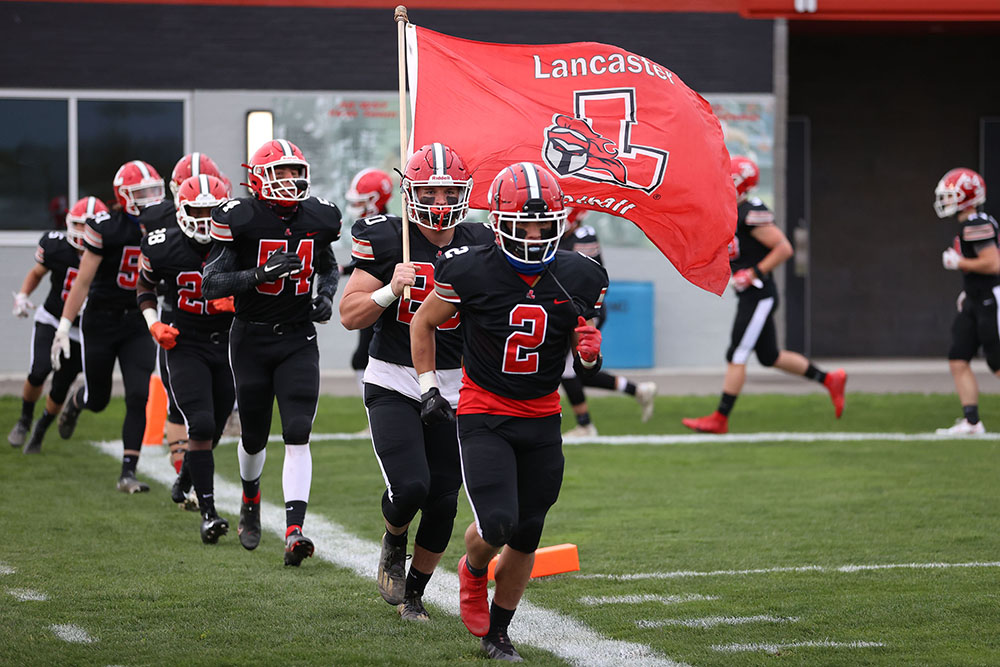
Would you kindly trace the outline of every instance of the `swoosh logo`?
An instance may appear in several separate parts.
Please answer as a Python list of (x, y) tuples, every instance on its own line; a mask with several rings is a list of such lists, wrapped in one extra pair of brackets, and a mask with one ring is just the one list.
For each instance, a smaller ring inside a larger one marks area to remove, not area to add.
[(555, 305), (559, 305), (564, 304), (569, 302), (569, 299), (565, 300), (562, 300), (554, 299), (554, 303)]
[(312, 232), (307, 232), (306, 235), (307, 237), (311, 237), (319, 233), (318, 231), (314, 231)]
[(269, 267), (265, 266), (264, 268), (264, 272), (267, 273), (271, 272), (275, 270), (280, 267), (274, 266)]
[(310, 341), (316, 338), (316, 334), (311, 335), (313, 336), (308, 336), (307, 339), (307, 341)]

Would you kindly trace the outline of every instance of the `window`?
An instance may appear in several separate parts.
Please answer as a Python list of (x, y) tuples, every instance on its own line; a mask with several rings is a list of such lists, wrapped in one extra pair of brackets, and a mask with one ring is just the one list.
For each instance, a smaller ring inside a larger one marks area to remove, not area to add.
[(68, 129), (67, 116), (69, 103), (64, 99), (14, 99), (0, 98), (0, 229), (49, 229), (63, 226), (69, 188)]

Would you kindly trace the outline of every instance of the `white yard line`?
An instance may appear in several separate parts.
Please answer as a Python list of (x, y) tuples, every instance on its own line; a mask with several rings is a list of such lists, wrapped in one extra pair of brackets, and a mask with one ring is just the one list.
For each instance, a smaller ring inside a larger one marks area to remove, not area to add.
[(0, 563), (0, 575), (8, 575), (15, 574), (16, 569), (3, 563)]
[(44, 601), (48, 600), (47, 594), (29, 589), (7, 589), (7, 592), (16, 599), (23, 602), (26, 601)]
[[(529, 644), (550, 652), (574, 665), (613, 666), (627, 662), (655, 667), (676, 667), (684, 664), (658, 654), (645, 644), (610, 639), (599, 634), (576, 619), (523, 601), (519, 606), (511, 628), (514, 644)], [(380, 544), (353, 536), (338, 524), (312, 511), (307, 517), (305, 532), (316, 543), (316, 557), (353, 571), (357, 576), (370, 580), (373, 588), (380, 548)], [(458, 578), (456, 572), (443, 568), (431, 579), (423, 599), (452, 615), (458, 615)], [(241, 486), (217, 477), (214, 488), (217, 509), (231, 517), (231, 533), (222, 539), (236, 540), (236, 523), (242, 491)], [(169, 487), (176, 475), (166, 460), (165, 454), (153, 448), (144, 448), (139, 465), (139, 473)], [(284, 507), (264, 500), (261, 504), (262, 527), (283, 540), (285, 530)], [(117, 459), (121, 457), (122, 446), (120, 441), (93, 443), (103, 452)], [(264, 567), (283, 568), (280, 558), (276, 556), (273, 563), (263, 563)], [(197, 539), (196, 523), (192, 521), (191, 540)], [(312, 441), (331, 439), (324, 435), (314, 434)], [(385, 614), (396, 614), (395, 610), (386, 607)], [(273, 467), (266, 474), (281, 474)]]
[(821, 641), (811, 641), (780, 643), (775, 644), (767, 643), (735, 644), (713, 645), (712, 649), (719, 652), (729, 653), (744, 652), (764, 652), (776, 654), (785, 649), (796, 648), (880, 648), (885, 646), (885, 643), (862, 641), (840, 642), (827, 640)]
[(814, 572), (831, 573), (850, 573), (866, 571), (902, 569), (939, 569), (962, 568), (1000, 568), (1000, 561), (995, 562), (933, 563), (867, 564), (853, 564), (838, 566), (820, 566), (816, 565), (733, 570), (652, 572), (654, 573), (620, 574), (589, 574), (569, 575), (577, 578), (588, 579), (599, 579), (619, 581), (632, 581), (636, 580), (726, 576), (741, 576), (757, 574)]
[(58, 638), (71, 643), (93, 643), (98, 640), (92, 637), (82, 628), (73, 624), (63, 624), (59, 625), (51, 625), (50, 628)]
[(768, 615), (756, 615), (752, 616), (745, 616), (727, 617), (719, 616), (700, 618), (684, 619), (642, 620), (636, 621), (636, 627), (646, 629), (674, 626), (709, 629), (718, 626), (731, 626), (755, 623), (794, 623), (799, 621), (799, 617), (776, 617)]
[(613, 604), (640, 604), (650, 602), (658, 602), (665, 605), (669, 605), (693, 601), (705, 601), (718, 600), (717, 596), (706, 596), (698, 594), (672, 595), (660, 595), (651, 594), (645, 595), (603, 596), (586, 596), (579, 599), (580, 603), (590, 606)]

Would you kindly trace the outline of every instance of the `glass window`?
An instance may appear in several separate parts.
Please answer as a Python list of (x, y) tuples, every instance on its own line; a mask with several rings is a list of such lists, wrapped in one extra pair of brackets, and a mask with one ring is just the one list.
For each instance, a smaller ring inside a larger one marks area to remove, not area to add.
[(82, 100), (78, 103), (79, 163), (79, 196), (95, 195), (106, 201), (112, 201), (112, 182), (117, 169), (125, 162), (137, 159), (151, 163), (165, 181), (169, 180), (174, 165), (184, 154), (183, 101), (134, 101)]
[(68, 188), (68, 139), (67, 116), (68, 104), (66, 100), (49, 100), (0, 98), (0, 229), (49, 229), (63, 226)]

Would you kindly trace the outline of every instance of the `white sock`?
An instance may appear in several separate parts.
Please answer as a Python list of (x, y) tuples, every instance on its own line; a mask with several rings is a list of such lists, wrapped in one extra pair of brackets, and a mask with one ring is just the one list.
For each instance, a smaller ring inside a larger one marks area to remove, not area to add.
[(282, 476), (284, 499), (286, 503), (292, 501), (303, 501), (308, 502), (310, 492), (312, 473), (312, 461), (309, 443), (301, 445), (285, 445), (285, 456)]
[(616, 376), (615, 383), (615, 388), (617, 392), (625, 392), (628, 384), (628, 379), (623, 376)]
[(241, 438), (238, 448), (238, 457), (241, 479), (248, 481), (252, 481), (258, 479), (261, 475), (266, 457), (266, 448), (255, 454), (248, 453), (245, 449)]

